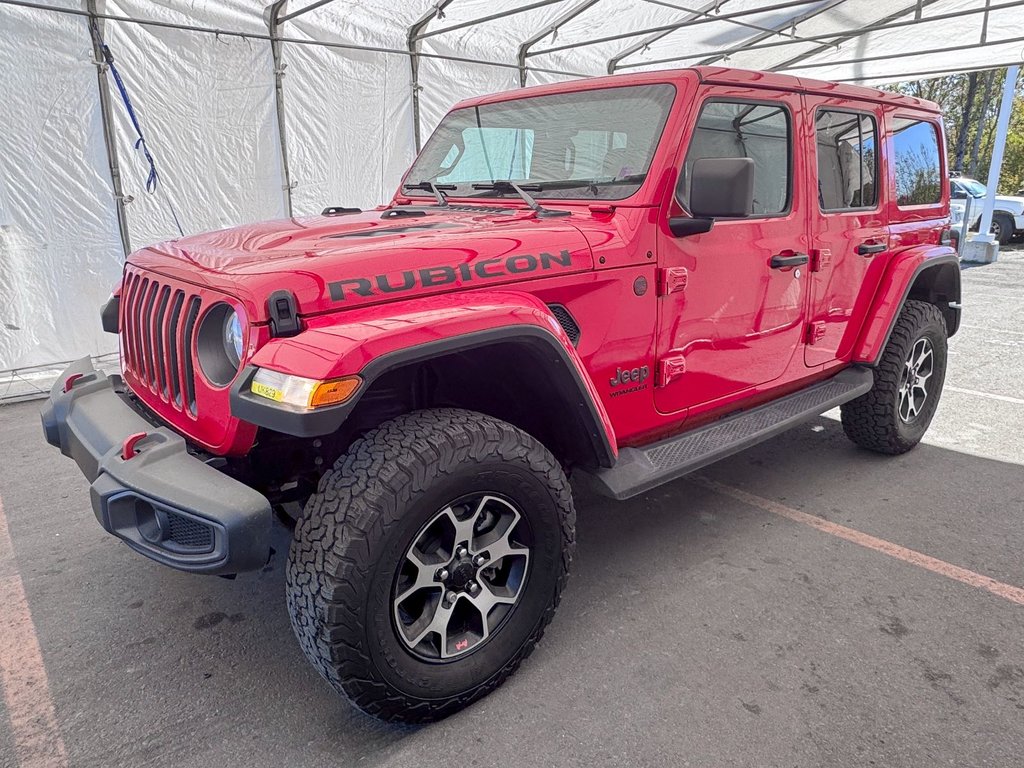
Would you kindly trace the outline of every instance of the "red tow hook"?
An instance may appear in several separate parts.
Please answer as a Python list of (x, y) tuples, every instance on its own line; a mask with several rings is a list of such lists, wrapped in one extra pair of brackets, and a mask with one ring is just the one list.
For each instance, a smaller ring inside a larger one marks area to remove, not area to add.
[(146, 437), (148, 433), (144, 432), (140, 432), (131, 435), (124, 440), (122, 449), (121, 458), (126, 461), (135, 457), (139, 452), (136, 448), (137, 444)]
[(82, 378), (86, 374), (80, 373), (76, 373), (67, 377), (64, 383), (63, 389), (64, 393), (69, 392), (77, 381)]

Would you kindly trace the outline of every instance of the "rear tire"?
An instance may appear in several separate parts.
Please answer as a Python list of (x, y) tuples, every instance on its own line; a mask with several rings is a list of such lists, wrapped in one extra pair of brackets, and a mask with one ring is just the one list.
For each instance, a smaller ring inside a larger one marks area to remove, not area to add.
[(916, 446), (928, 429), (940, 397), (945, 375), (947, 356), (946, 322), (937, 307), (924, 301), (908, 300), (903, 307), (875, 372), (875, 384), (869, 392), (841, 406), (841, 415), (844, 432), (857, 445), (876, 452), (892, 455), (902, 454)]
[(418, 723), (440, 719), (476, 701), (499, 686), (531, 652), (554, 613), (567, 577), (574, 549), (575, 512), (568, 482), (558, 462), (540, 443), (514, 426), (481, 414), (454, 409), (411, 412), (385, 423), (357, 440), (322, 479), (295, 530), (286, 576), (287, 600), (293, 627), (304, 653), (321, 675), (356, 707), (382, 720)]

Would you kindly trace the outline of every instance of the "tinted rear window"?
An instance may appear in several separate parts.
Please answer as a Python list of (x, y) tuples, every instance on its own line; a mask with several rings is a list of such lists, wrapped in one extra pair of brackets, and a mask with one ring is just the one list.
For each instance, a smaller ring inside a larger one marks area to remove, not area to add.
[(937, 129), (934, 124), (905, 118), (895, 118), (892, 123), (897, 197), (897, 205), (902, 206), (934, 204), (941, 202), (941, 170)]
[(875, 119), (870, 115), (832, 110), (819, 110), (816, 117), (816, 136), (819, 206), (825, 212), (874, 207), (876, 203), (877, 176)]

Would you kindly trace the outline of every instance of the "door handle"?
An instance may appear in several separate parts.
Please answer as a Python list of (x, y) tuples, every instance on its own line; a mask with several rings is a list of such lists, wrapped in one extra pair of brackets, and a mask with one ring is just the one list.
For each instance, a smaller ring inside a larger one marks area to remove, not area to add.
[(855, 251), (858, 255), (869, 256), (885, 251), (887, 249), (887, 245), (883, 243), (863, 243), (856, 246)]
[(771, 256), (770, 267), (774, 269), (797, 266), (807, 264), (809, 260), (808, 254), (804, 253), (793, 253), (790, 255), (785, 255), (779, 254)]

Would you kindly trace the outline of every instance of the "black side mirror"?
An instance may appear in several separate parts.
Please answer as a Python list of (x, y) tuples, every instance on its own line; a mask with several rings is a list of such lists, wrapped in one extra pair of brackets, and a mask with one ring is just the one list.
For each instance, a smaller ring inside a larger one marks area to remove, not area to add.
[(691, 173), (690, 209), (694, 217), (719, 218), (738, 218), (752, 215), (753, 204), (754, 160), (750, 158), (704, 158), (694, 162)]
[(715, 157), (696, 160), (691, 170), (689, 205), (693, 217), (674, 217), (669, 220), (669, 229), (678, 237), (710, 231), (715, 218), (741, 218), (752, 215), (753, 206), (754, 161), (750, 158), (735, 158)]

